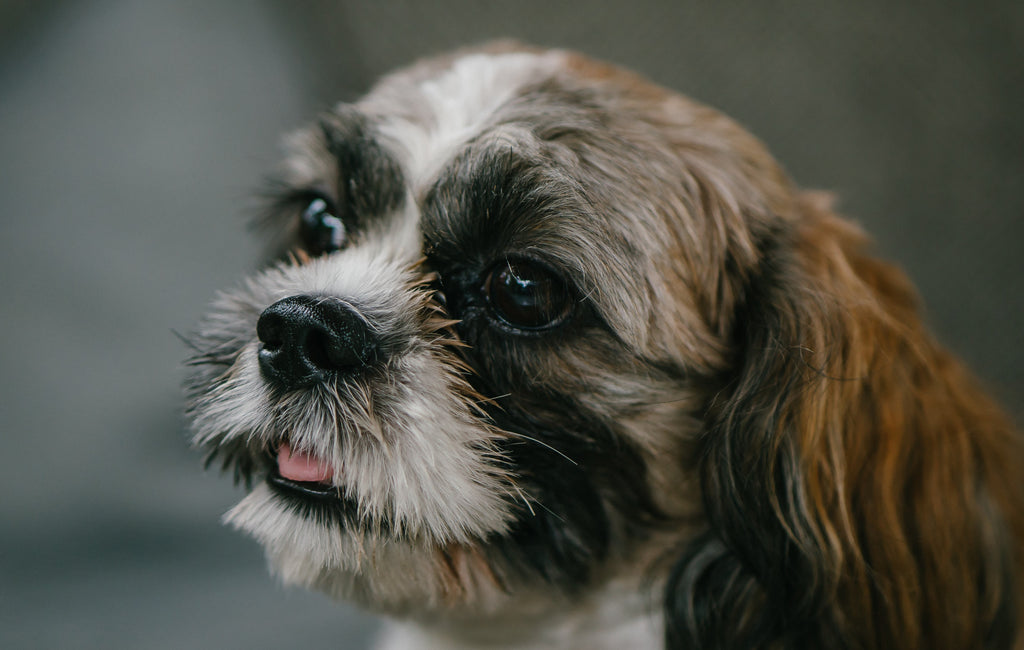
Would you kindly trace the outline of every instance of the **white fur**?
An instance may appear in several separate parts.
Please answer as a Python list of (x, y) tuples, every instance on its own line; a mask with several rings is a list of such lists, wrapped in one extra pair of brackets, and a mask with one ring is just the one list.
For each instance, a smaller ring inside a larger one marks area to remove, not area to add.
[(661, 610), (634, 584), (612, 584), (567, 611), (556, 608), (525, 618), (513, 615), (506, 618), (488, 618), (485, 623), (470, 624), (391, 623), (375, 646), (375, 650), (620, 650), (660, 647), (663, 631)]
[(491, 55), (477, 54), (458, 59), (449, 70), (418, 85), (420, 95), (416, 119), (392, 119), (381, 124), (381, 134), (392, 142), (404, 161), (406, 174), (413, 188), (426, 187), (460, 146), (481, 132), (496, 111), (515, 97), (522, 87), (552, 74), (563, 64), (563, 54), (553, 52), (543, 54), (515, 53)]
[[(243, 437), (273, 446), (287, 435), (292, 446), (331, 461), (339, 490), (357, 499), (366, 516), (386, 518), (395, 529), (431, 544), (459, 543), (504, 530), (509, 517), (507, 481), (482, 452), (497, 433), (476, 417), (458, 389), (459, 378), (427, 341), (419, 340), (390, 362), (391, 381), (385, 387), (372, 387), (391, 397), (387, 412), (377, 412), (373, 393), (346, 400), (325, 393), (321, 399), (296, 398), (291, 407), (270, 412), (268, 390), (258, 371), (255, 323), (241, 324), (251, 338), (223, 380), (201, 400), (195, 411), (195, 441), (197, 445)], [(376, 327), (384, 331), (396, 328), (418, 308), (410, 288), (418, 247), (411, 244), (408, 214), (379, 236), (343, 253), (322, 257), (301, 265), (282, 265), (255, 276), (241, 289), (221, 296), (209, 321), (224, 327), (240, 313), (257, 314), (278, 300), (296, 294), (338, 296), (355, 306)], [(292, 582), (307, 582), (319, 567), (325, 570), (340, 567), (333, 544), (312, 533), (306, 543), (297, 543), (295, 527), (280, 523), (280, 504), (256, 490), (231, 515), (231, 522), (261, 539), (287, 567), (280, 570)], [(344, 445), (339, 438), (337, 410), (343, 408), (343, 418), (352, 428)], [(290, 423), (288, 431), (276, 429), (281, 418)], [(308, 565), (300, 569), (291, 566), (297, 561)]]

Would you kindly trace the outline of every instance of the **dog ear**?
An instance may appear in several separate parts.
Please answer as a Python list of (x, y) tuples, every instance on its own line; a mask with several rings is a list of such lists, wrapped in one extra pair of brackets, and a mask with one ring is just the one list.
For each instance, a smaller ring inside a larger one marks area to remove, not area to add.
[(686, 549), (670, 576), (666, 594), (666, 635), (670, 648), (926, 648), (1011, 647), (1021, 619), (1020, 576), (1024, 546), (1024, 498), (1020, 447), (1010, 426), (962, 368), (933, 342), (920, 323), (911, 286), (899, 271), (865, 254), (865, 239), (858, 230), (832, 215), (824, 202), (803, 196), (793, 228), (765, 245), (760, 269), (745, 291), (735, 321), (734, 344), (740, 355), (708, 409), (696, 459), (709, 529)]

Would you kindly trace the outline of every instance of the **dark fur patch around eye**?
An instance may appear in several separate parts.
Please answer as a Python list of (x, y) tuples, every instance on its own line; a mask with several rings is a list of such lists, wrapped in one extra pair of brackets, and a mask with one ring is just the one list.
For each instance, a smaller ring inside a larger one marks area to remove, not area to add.
[(390, 153), (377, 141), (373, 126), (363, 114), (352, 108), (342, 107), (321, 119), (319, 124), (327, 149), (336, 160), (338, 171), (336, 204), (343, 213), (356, 221), (386, 214), (398, 208), (402, 203), (405, 193), (404, 177), (398, 164)]
[[(337, 218), (346, 245), (370, 224), (400, 208), (405, 200), (405, 179), (400, 166), (390, 151), (379, 143), (374, 125), (365, 115), (350, 107), (340, 107), (319, 119), (318, 130), (313, 135), (321, 140), (329, 159), (315, 162), (317, 168), (337, 170), (333, 177), (308, 180), (299, 186), (280, 178), (269, 178), (264, 195), (267, 206), (255, 225), (271, 234), (272, 243), (268, 251), (270, 257), (282, 257), (297, 245), (303, 248), (310, 247), (299, 232), (303, 215), (315, 201), (323, 201), (325, 209), (332, 218)], [(322, 250), (306, 250), (312, 254), (334, 251), (343, 246), (332, 246)], [(314, 147), (303, 156), (324, 156)]]
[(426, 194), (423, 203), (422, 225), (425, 254), (442, 262), (457, 261), (464, 266), (489, 264), (502, 254), (512, 251), (534, 250), (539, 254), (558, 248), (558, 241), (551, 238), (554, 233), (553, 223), (567, 224), (583, 220), (578, 216), (585, 209), (575, 187), (567, 183), (562, 174), (544, 160), (519, 153), (512, 147), (473, 145), (458, 155)]
[(586, 410), (569, 394), (555, 394), (523, 379), (509, 369), (522, 367), (521, 352), (529, 346), (531, 359), (546, 358), (556, 345), (567, 345), (593, 323), (578, 317), (573, 328), (559, 330), (554, 336), (526, 341), (487, 326), (479, 316), (487, 310), (479, 285), (497, 260), (527, 253), (571, 276), (576, 253), (569, 242), (574, 231), (599, 227), (578, 187), (535, 147), (500, 146), (480, 141), (459, 152), (424, 197), (422, 225), (426, 257), (441, 276), (448, 312), (460, 321), (460, 336), (470, 344), (466, 361), (475, 370), (469, 379), (475, 390), (484, 396), (502, 396), (483, 406), (495, 425), (508, 434), (497, 445), (522, 494), (510, 498), (516, 514), (508, 532), (487, 539), (484, 548), (496, 573), (506, 585), (536, 579), (566, 593), (578, 593), (590, 586), (595, 571), (622, 549), (622, 539), (639, 540), (665, 519), (650, 494), (646, 464), (640, 450), (603, 418)]

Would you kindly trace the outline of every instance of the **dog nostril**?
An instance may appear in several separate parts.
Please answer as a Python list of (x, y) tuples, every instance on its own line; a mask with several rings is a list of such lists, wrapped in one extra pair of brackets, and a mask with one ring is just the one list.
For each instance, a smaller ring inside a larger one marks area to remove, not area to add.
[(261, 373), (271, 383), (286, 389), (295, 389), (323, 382), (333, 375), (369, 365), (377, 357), (378, 343), (366, 321), (352, 308), (340, 300), (314, 296), (293, 296), (277, 302), (266, 309), (257, 322), (257, 335), (261, 343), (258, 356)]
[(368, 362), (371, 355), (367, 349), (367, 343), (361, 333), (341, 326), (338, 331), (331, 331), (323, 329), (315, 328), (309, 332), (305, 341), (305, 351), (309, 360), (315, 367), (329, 371), (364, 365)]
[(310, 362), (315, 366), (319, 368), (324, 368), (337, 367), (341, 364), (333, 364), (330, 359), (329, 348), (331, 344), (330, 336), (321, 331), (315, 330), (309, 332), (305, 342), (306, 354)]
[(262, 349), (273, 350), (278, 350), (283, 344), (282, 326), (281, 319), (272, 314), (264, 312), (257, 324), (257, 335), (262, 344)]

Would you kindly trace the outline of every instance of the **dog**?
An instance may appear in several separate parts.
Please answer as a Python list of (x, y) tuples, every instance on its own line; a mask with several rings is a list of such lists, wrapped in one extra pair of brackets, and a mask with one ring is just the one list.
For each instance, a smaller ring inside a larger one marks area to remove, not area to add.
[(361, 101), (338, 106), (287, 140), (288, 157), (269, 193), (270, 265), (219, 297), (193, 336), (186, 393), (194, 444), (250, 488), (225, 521), (261, 542), (277, 577), (391, 617), (381, 648), (1001, 648), (1024, 649), (1024, 455), (1020, 434), (960, 364), (922, 326), (914, 290), (901, 271), (873, 256), (863, 232), (834, 213), (829, 195), (799, 190), (755, 137), (721, 114), (630, 73), (574, 53), (502, 42), (424, 61), (382, 79)]

